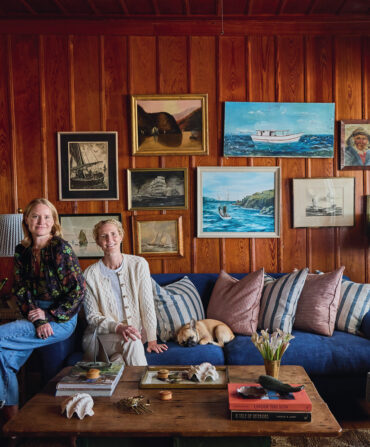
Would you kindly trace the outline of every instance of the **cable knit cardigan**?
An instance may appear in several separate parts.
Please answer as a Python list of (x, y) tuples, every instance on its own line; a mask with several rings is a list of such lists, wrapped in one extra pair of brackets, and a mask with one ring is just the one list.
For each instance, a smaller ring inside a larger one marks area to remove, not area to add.
[[(136, 256), (123, 254), (123, 268), (119, 271), (118, 275), (121, 287), (123, 304), (126, 315), (127, 324), (133, 326), (140, 331), (144, 328), (149, 341), (156, 340), (156, 327), (157, 323), (149, 267), (148, 263), (144, 258)], [(90, 357), (94, 354), (88, 351), (91, 340), (91, 336), (97, 326), (99, 334), (115, 333), (116, 326), (121, 322), (117, 319), (118, 311), (116, 301), (112, 291), (110, 280), (101, 273), (99, 263), (95, 263), (87, 268), (84, 273), (87, 285), (86, 296), (84, 302), (84, 307), (87, 321), (89, 325), (85, 332), (83, 339), (83, 344), (86, 356)]]

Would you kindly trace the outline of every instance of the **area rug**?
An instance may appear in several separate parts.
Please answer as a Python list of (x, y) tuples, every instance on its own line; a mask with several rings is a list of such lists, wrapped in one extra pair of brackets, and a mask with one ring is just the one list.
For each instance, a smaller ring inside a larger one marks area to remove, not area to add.
[(335, 438), (305, 437), (272, 437), (271, 447), (370, 447), (370, 429), (359, 429), (357, 430), (343, 430), (342, 436)]

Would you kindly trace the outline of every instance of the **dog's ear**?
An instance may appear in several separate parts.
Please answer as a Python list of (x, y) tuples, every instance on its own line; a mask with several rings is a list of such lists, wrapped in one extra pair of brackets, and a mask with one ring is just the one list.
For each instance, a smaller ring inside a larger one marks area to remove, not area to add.
[(192, 318), (190, 321), (189, 326), (190, 324), (190, 329), (195, 331), (196, 329), (196, 320)]

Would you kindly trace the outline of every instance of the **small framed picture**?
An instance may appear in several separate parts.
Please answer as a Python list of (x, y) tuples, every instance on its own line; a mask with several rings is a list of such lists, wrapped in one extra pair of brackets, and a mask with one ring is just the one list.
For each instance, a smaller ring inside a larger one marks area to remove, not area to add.
[(127, 169), (128, 195), (128, 210), (132, 209), (136, 210), (147, 209), (153, 210), (158, 209), (188, 209), (188, 168), (163, 168), (161, 169)]
[(370, 120), (343, 120), (340, 122), (341, 138), (340, 163), (340, 168), (344, 170), (363, 170), (370, 169)]
[(346, 226), (354, 226), (355, 222), (355, 178), (339, 177), (333, 178), (317, 178), (293, 179), (293, 227), (297, 228), (302, 227), (323, 227)]
[(182, 216), (174, 215), (152, 215), (132, 216), (133, 224), (134, 250), (134, 254), (150, 258), (182, 257), (184, 255), (183, 244), (183, 237)]
[(181, 95), (131, 95), (132, 133), (133, 155), (208, 155), (208, 94), (183, 94)]
[(102, 220), (106, 220), (113, 219), (121, 221), (121, 214), (115, 213), (109, 214), (60, 214), (59, 216), (63, 234), (63, 238), (69, 242), (78, 258), (99, 258), (103, 256), (103, 251), (96, 243), (93, 236), (93, 229), (96, 224)]
[(58, 132), (58, 165), (59, 187), (59, 200), (119, 200), (118, 185), (117, 140), (117, 132)]

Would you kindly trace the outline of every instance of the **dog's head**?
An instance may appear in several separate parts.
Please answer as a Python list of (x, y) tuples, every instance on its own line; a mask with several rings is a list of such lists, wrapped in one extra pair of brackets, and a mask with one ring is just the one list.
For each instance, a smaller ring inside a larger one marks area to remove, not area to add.
[(196, 322), (193, 318), (191, 321), (183, 326), (178, 330), (177, 337), (177, 341), (181, 346), (185, 346), (189, 347), (194, 346), (199, 343), (199, 337), (196, 328)]

